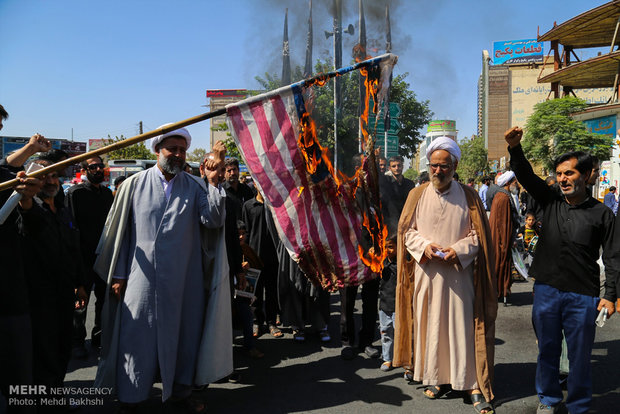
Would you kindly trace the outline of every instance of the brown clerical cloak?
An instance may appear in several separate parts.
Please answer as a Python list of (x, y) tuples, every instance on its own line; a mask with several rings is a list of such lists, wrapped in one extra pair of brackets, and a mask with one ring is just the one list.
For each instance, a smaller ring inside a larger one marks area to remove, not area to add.
[[(477, 383), (486, 400), (491, 401), (494, 397), (492, 388), (494, 360), (495, 322), (497, 311), (497, 298), (496, 277), (494, 273), (494, 263), (489, 223), (481, 200), (475, 190), (462, 184), (473, 226), (479, 238), (480, 247), (474, 265), (474, 289), (475, 293), (474, 312), (474, 325)], [(416, 187), (410, 192), (399, 221), (397, 262), (398, 266), (398, 279), (396, 297), (394, 355), (392, 365), (411, 367), (413, 363), (413, 333), (416, 329), (413, 303), (415, 262), (408, 253), (405, 244), (404, 235), (409, 230), (419, 200), (429, 183)]]
[(511, 273), (513, 235), (515, 228), (514, 220), (512, 219), (513, 211), (511, 196), (503, 191), (497, 193), (494, 199), (489, 218), (495, 261), (495, 273), (497, 278), (498, 294), (498, 298), (503, 298), (509, 295), (512, 283), (512, 271)]

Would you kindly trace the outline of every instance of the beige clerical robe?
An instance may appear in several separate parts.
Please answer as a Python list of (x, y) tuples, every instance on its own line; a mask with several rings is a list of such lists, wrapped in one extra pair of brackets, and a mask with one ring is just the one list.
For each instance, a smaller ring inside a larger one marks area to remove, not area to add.
[[(396, 298), (394, 352), (393, 365), (409, 367), (417, 371), (417, 378), (429, 383), (448, 383), (468, 389), (477, 384), (487, 401), (492, 401), (494, 397), (492, 389), (494, 357), (495, 319), (497, 314), (496, 283), (489, 225), (485, 210), (476, 191), (466, 186), (453, 183), (443, 202), (428, 183), (410, 192), (399, 222), (398, 251), (398, 280)], [(440, 272), (434, 267), (445, 264), (424, 264), (420, 252), (412, 254), (406, 244), (406, 235), (414, 239), (415, 234), (408, 234), (412, 227), (418, 235), (439, 244), (449, 242), (448, 237), (454, 240), (453, 245), (462, 263), (467, 271), (467, 275), (452, 269)], [(455, 327), (465, 328), (469, 323), (466, 319), (473, 320), (474, 358), (470, 361), (471, 356), (462, 357), (455, 354), (470, 355), (470, 350), (457, 350), (465, 346), (466, 339), (455, 333)], [(457, 226), (452, 222), (457, 216), (447, 217), (444, 210), (455, 208), (464, 216), (463, 207), (470, 215)], [(444, 338), (446, 331), (449, 337), (456, 338), (456, 343), (448, 343), (447, 353), (439, 350), (440, 335)], [(456, 307), (466, 307), (465, 302), (471, 303), (472, 315), (467, 318), (461, 318)], [(432, 308), (437, 298), (448, 307), (439, 311)], [(424, 204), (433, 200), (434, 196), (437, 210), (430, 211)], [(466, 300), (462, 296), (473, 284), (473, 295)], [(459, 188), (463, 202), (453, 203)], [(449, 379), (443, 379), (446, 363), (448, 367)], [(444, 273), (456, 274), (456, 278), (446, 279)], [(459, 374), (451, 374), (466, 371), (467, 375), (459, 380)], [(469, 369), (474, 372), (476, 383), (469, 376)], [(419, 208), (423, 208), (427, 213), (417, 214)], [(426, 376), (437, 378), (432, 382), (427, 380)], [(459, 235), (443, 235), (445, 231)], [(427, 191), (431, 192), (429, 197), (424, 201)], [(431, 364), (439, 370), (434, 373)], [(437, 290), (438, 285), (444, 289)]]
[[(418, 265), (415, 270), (413, 305), (418, 328), (415, 333), (414, 366), (414, 379), (429, 385), (451, 384), (454, 390), (468, 390), (478, 388), (476, 379), (475, 362), (473, 306), (474, 302), (473, 269), (471, 265), (478, 252), (478, 239), (472, 225), (463, 189), (454, 181), (449, 189), (440, 194), (433, 186), (428, 186), (421, 197), (411, 225), (405, 236), (405, 246)], [(461, 265), (449, 265), (445, 262), (435, 260), (429, 261), (424, 255), (424, 250), (431, 242), (446, 248), (451, 246), (456, 252)]]

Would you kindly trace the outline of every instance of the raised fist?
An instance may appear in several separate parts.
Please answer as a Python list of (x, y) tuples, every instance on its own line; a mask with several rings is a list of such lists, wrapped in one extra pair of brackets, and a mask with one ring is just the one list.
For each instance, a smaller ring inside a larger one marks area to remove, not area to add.
[(523, 134), (523, 130), (519, 127), (518, 126), (514, 126), (505, 132), (504, 136), (506, 141), (509, 145), (512, 149), (513, 148), (519, 145)]

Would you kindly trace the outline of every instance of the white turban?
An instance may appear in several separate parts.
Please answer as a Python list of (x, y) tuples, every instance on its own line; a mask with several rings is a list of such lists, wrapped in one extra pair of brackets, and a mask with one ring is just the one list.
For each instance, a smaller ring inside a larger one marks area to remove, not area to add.
[[(187, 144), (187, 149), (189, 149), (191, 142), (191, 136), (187, 129), (183, 128), (178, 129), (174, 130), (159, 136), (153, 137), (150, 141), (152, 151), (156, 153), (156, 146), (162, 142), (166, 138), (174, 136), (184, 138)], [(158, 128), (162, 128), (173, 124), (169, 123), (161, 126)]]
[(501, 187), (503, 187), (506, 185), (514, 179), (515, 179), (515, 173), (512, 171), (507, 171), (499, 176), (497, 180), (497, 185)]
[(459, 147), (455, 140), (451, 138), (446, 136), (442, 136), (437, 138), (431, 142), (426, 152), (426, 156), (429, 161), (432, 153), (437, 150), (445, 150), (455, 157), (457, 161), (460, 160), (461, 152)]

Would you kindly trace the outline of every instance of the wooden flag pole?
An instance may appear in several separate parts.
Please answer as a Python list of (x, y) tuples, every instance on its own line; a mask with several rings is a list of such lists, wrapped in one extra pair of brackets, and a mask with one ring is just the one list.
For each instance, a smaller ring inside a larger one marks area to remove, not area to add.
[[(149, 138), (164, 134), (189, 125), (222, 115), (226, 114), (226, 109), (224, 108), (218, 110), (198, 115), (145, 133), (120, 141), (111, 144), (67, 159), (36, 171), (28, 175), (28, 177), (39, 177), (52, 172), (62, 170), (70, 166), (86, 160), (93, 157), (97, 156), (132, 145), (139, 143)], [(18, 178), (0, 183), (0, 191), (7, 189), (19, 184), (19, 179)]]
[[(224, 108), (218, 110), (206, 113), (153, 130), (112, 144), (95, 150), (84, 153), (41, 169), (28, 175), (28, 177), (39, 177), (47, 174), (51, 172), (63, 170), (67, 167), (88, 159), (97, 156), (141, 142), (149, 138), (167, 133), (177, 129), (183, 127), (218, 116), (226, 114), (226, 109)], [(321, 84), (330, 79), (337, 76), (341, 76), (347, 73), (361, 68), (379, 64), (385, 60), (392, 59), (396, 62), (398, 56), (388, 53), (383, 55), (360, 62), (353, 65), (341, 68), (331, 72), (320, 74), (285, 87), (308, 87), (317, 83)], [(244, 102), (250, 103), (255, 100), (264, 99), (266, 96), (278, 94), (282, 88), (246, 99)], [(21, 181), (18, 178), (0, 183), (0, 191), (16, 186)]]

